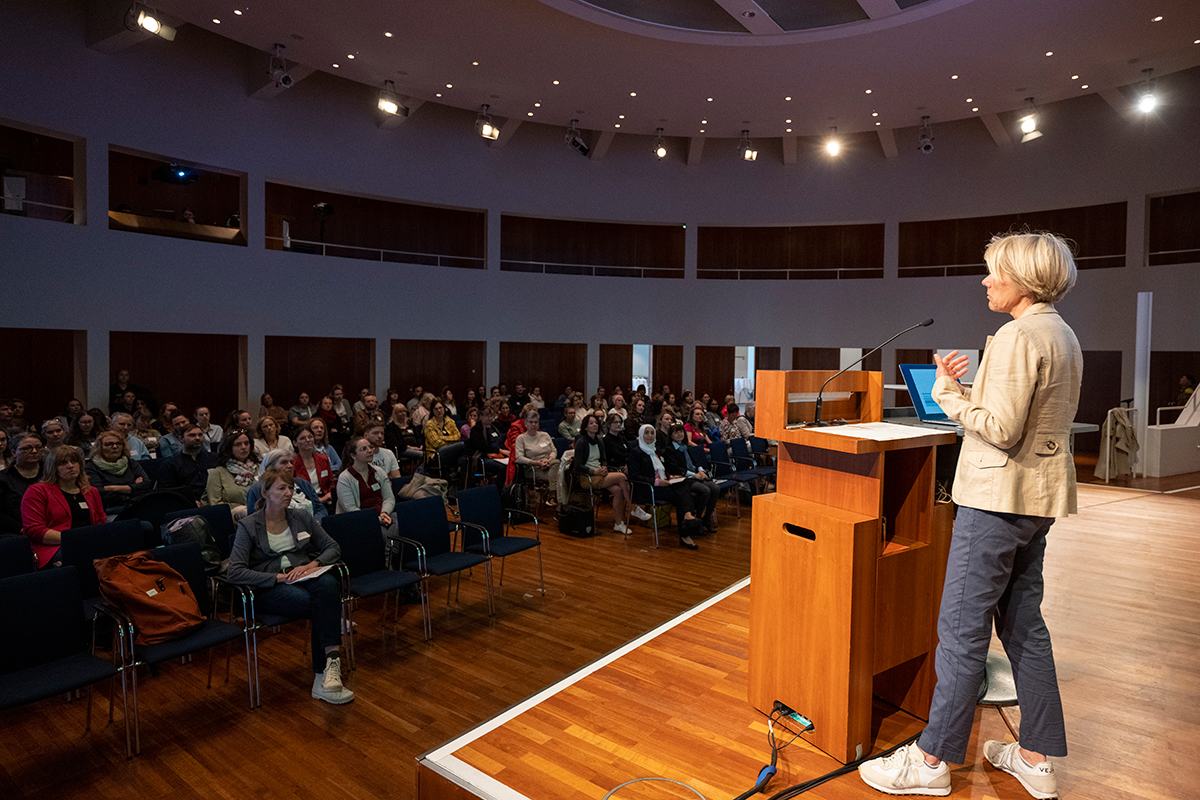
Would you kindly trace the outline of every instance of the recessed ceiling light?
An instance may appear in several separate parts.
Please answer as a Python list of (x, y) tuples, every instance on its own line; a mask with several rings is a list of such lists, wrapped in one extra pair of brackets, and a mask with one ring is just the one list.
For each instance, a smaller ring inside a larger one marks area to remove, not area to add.
[(705, 129), (700, 129), (699, 133), (705, 133)]
[(222, 23), (221, 22), (221, 20), (217, 18), (213, 18), (213, 23), (218, 24)]
[(707, 100), (707, 102), (713, 102), (713, 98), (712, 97), (708, 97)]
[(615, 126), (616, 128), (620, 128), (621, 127), (620, 123), (616, 123)]
[(384, 36), (388, 38), (392, 38), (394, 33), (390, 32), (384, 32)]
[(1083, 84), (1081, 87), (1081, 89), (1088, 89), (1089, 87), (1089, 85), (1087, 84)]
[(435, 96), (439, 98), (442, 97), (442, 93), (436, 93), (436, 95)]
[(560, 85), (560, 81), (556, 80), (555, 79), (552, 83), (557, 86), (558, 85)]
[(356, 57), (352, 54), (348, 54), (347, 58), (349, 59), (353, 59)]
[(785, 101), (791, 101), (793, 97), (789, 96), (785, 96)]
[(785, 122), (786, 124), (790, 124), (792, 123), (792, 119), (786, 119)]
[(865, 92), (867, 94), (871, 94), (872, 92), (872, 90), (870, 89), (866, 89)]
[(335, 68), (339, 68), (339, 64), (335, 63), (334, 63), (331, 65)]
[(967, 103), (973, 102), (973, 98), (968, 98), (967, 97), (966, 102), (969, 102)]
[(979, 108), (977, 107), (973, 107), (972, 110), (974, 112), (978, 112)]
[(702, 120), (702, 124), (706, 124), (709, 122), (706, 119), (704, 120)]
[(1053, 55), (1053, 51), (1048, 51), (1044, 54), (1048, 57), (1049, 57)]
[(1077, 74), (1073, 75), (1071, 77), (1072, 80), (1078, 80), (1080, 76)]
[(540, 108), (540, 102), (538, 102), (534, 104), (535, 108)]
[(240, 10), (236, 10), (236, 8), (233, 13), (236, 15), (240, 16), (244, 13)]
[(959, 75), (955, 74), (951, 76), (952, 81), (953, 80), (955, 80), (959, 79)]
[(1163, 20), (1163, 16), (1160, 15), (1155, 17), (1152, 20), (1152, 22), (1158, 22)]
[(626, 118), (624, 117), (626, 116), (622, 114), (617, 118), (622, 119)]
[(787, 127), (786, 132), (792, 132), (792, 128), (788, 128)]
[(527, 112), (527, 116), (531, 117), (535, 115), (534, 114), (533, 112)]
[(877, 121), (875, 123), (876, 126), (881, 126), (881, 122)]
[(879, 115), (877, 111), (873, 111), (872, 113), (872, 117), (878, 117)]
[(449, 89), (453, 88), (453, 85), (449, 83), (447, 83), (446, 86), (447, 89)]
[(638, 93), (634, 92), (630, 92), (630, 96), (632, 97), (636, 97)]
[(479, 62), (477, 61), (473, 61), (472, 64), (474, 66), (479, 66)]

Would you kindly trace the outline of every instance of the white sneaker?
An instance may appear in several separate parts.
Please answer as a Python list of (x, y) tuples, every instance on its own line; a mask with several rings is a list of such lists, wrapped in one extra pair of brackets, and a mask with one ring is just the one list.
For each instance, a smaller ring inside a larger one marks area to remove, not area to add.
[(313, 698), (321, 699), (332, 704), (344, 704), (354, 700), (354, 692), (344, 687), (341, 677), (340, 668), (340, 659), (331, 657), (327, 659), (325, 672), (315, 676), (312, 691)]
[(632, 510), (631, 515), (636, 518), (643, 521), (647, 521), (651, 519), (651, 515), (641, 507), (637, 506)]
[(897, 750), (890, 755), (869, 760), (859, 766), (860, 777), (870, 786), (879, 791), (894, 795), (910, 795), (949, 796), (951, 779), (948, 766), (944, 761), (936, 767), (929, 766), (917, 745), (913, 742)]
[(1048, 760), (1035, 765), (1029, 764), (1020, 753), (1019, 742), (1008, 743), (991, 740), (984, 743), (984, 754), (988, 761), (996, 768), (1016, 777), (1028, 792), (1035, 798), (1046, 800), (1057, 797), (1056, 777), (1052, 766)]
[(632, 532), (625, 524), (621, 522), (617, 522), (614, 526), (614, 531), (621, 534), (626, 535), (630, 535)]

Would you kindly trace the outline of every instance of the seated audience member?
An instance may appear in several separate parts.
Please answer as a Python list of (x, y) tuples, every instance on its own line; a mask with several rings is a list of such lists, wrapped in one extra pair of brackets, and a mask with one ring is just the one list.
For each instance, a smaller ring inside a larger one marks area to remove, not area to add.
[(705, 428), (705, 414), (703, 408), (697, 404), (693, 404), (687, 421), (684, 426), (688, 445), (707, 447), (711, 444), (711, 438)]
[(424, 394), (423, 386), (419, 385), (415, 385), (412, 390), (410, 399), (406, 403), (406, 409), (408, 410), (410, 418), (415, 410)]
[(67, 443), (79, 448), (83, 454), (85, 459), (90, 456), (91, 449), (98, 432), (95, 419), (90, 412), (83, 412), (77, 416), (71, 426), (70, 432), (67, 439)]
[(82, 402), (76, 398), (71, 398), (65, 406), (65, 413), (59, 417), (64, 423), (65, 427), (69, 432), (75, 420), (85, 411)]
[(656, 441), (656, 446), (660, 451), (666, 447), (670, 442), (670, 428), (676, 422), (676, 418), (673, 412), (664, 405), (664, 410), (657, 416)]
[(159, 458), (168, 459), (183, 451), (183, 432), (192, 424), (186, 414), (176, 411), (171, 420), (172, 427), (171, 432), (161, 437), (159, 443)]
[(157, 456), (160, 442), (160, 434), (154, 426), (155, 421), (149, 410), (143, 406), (134, 417), (132, 436), (143, 444), (148, 454), (148, 458), (153, 458)]
[(256, 482), (259, 458), (250, 435), (247, 431), (235, 429), (223, 440), (218, 453), (218, 465), (209, 471), (202, 505), (229, 504), (235, 521), (246, 515), (246, 499), (249, 488)]
[(751, 403), (746, 405), (746, 407), (744, 412), (740, 418), (744, 420), (745, 424), (749, 426), (749, 430), (753, 433), (755, 416), (755, 405)]
[(493, 398), (499, 398), (507, 400), (507, 397), (502, 397), (501, 392), (500, 386), (492, 386), (489, 392), (488, 397), (489, 400)]
[(554, 406), (555, 410), (562, 411), (569, 404), (574, 394), (574, 389), (569, 385), (565, 387), (563, 392), (555, 402)]
[(318, 410), (317, 407), (311, 404), (308, 392), (300, 392), (297, 403), (288, 410), (288, 419), (289, 429), (293, 434), (297, 431), (317, 414)]
[(321, 397), (319, 404), (317, 419), (322, 420), (325, 426), (327, 442), (335, 451), (335, 455), (330, 459), (333, 464), (335, 456), (340, 461), (340, 453), (351, 433), (350, 428), (344, 424), (341, 418), (334, 409), (334, 402), (330, 396)]
[(367, 394), (363, 399), (363, 408), (355, 412), (354, 431), (357, 436), (365, 434), (367, 427), (377, 423), (382, 426), (386, 421), (378, 406), (378, 400), (375, 394)]
[(22, 431), (34, 431), (34, 426), (24, 416), (26, 405), (25, 401), (19, 398), (13, 398), (11, 401), (13, 415), (11, 421), (12, 427)]
[(687, 449), (685, 426), (676, 421), (670, 428), (670, 443), (662, 452), (662, 459), (669, 478), (684, 477), (683, 485), (691, 492), (697, 516), (701, 518), (704, 530), (710, 532), (715, 531), (717, 527), (714, 514), (719, 492), (708, 474), (694, 465)]
[(362, 435), (369, 441), (374, 449), (373, 463), (381, 468), (389, 479), (398, 478), (401, 474), (397, 457), (391, 449), (386, 447), (384, 427), (383, 421), (373, 421), (368, 424)]
[(44, 438), (39, 434), (31, 432), (17, 432), (10, 437), (8, 446), (12, 459), (9, 467), (0, 473), (0, 481), (7, 485), (19, 503), (27, 489), (43, 477), (43, 457), (45, 450)]
[(76, 448), (68, 445), (60, 445), (48, 452), (45, 461), (45, 474), (39, 481), (28, 488), (21, 500), (21, 515), (23, 531), (30, 541), (39, 569), (59, 565), (58, 556), (63, 530), (104, 523), (106, 519), (100, 494), (91, 486), (85, 473), (82, 456)]
[(224, 431), (227, 434), (233, 430), (238, 429), (250, 432), (254, 430), (254, 421), (252, 416), (249, 411), (238, 409), (229, 414), (224, 425)]
[(275, 422), (278, 430), (282, 431), (288, 423), (288, 416), (287, 411), (282, 407), (275, 404), (272, 395), (268, 393), (263, 393), (260, 399), (261, 404), (258, 415), (259, 420), (268, 417), (272, 418)]
[(568, 404), (564, 409), (564, 415), (562, 420), (558, 425), (558, 435), (563, 438), (573, 441), (577, 438), (581, 429), (581, 421), (575, 407)]
[(459, 428), (461, 438), (465, 443), (469, 438), (471, 429), (478, 423), (479, 419), (478, 409), (468, 408), (465, 417), (465, 422)]
[(45, 445), (47, 452), (60, 446), (67, 444), (67, 429), (63, 422), (57, 417), (43, 421), (41, 427), (41, 432), (46, 443)]
[[(432, 416), (424, 425), (424, 442), (427, 464), (436, 459), (441, 465), (443, 470), (453, 474), (457, 473), (459, 460), (463, 455), (465, 447), (461, 440), (461, 435), (453, 420), (447, 416), (445, 404), (440, 400), (434, 400), (431, 406)], [(448, 477), (444, 473), (441, 477)]]
[(719, 424), (720, 437), (724, 441), (730, 441), (734, 438), (740, 437), (749, 439), (753, 432), (753, 428), (749, 421), (739, 415), (739, 407), (732, 401), (727, 404), (726, 409), (727, 416)]
[(448, 385), (442, 388), (441, 399), (445, 406), (447, 415), (456, 418), (458, 417), (458, 410), (453, 393)]
[(399, 462), (421, 462), (424, 458), (424, 450), (416, 429), (410, 424), (407, 409), (403, 404), (398, 404), (393, 408), (391, 418), (384, 428), (385, 445), (395, 454)]
[(681, 396), (679, 409), (682, 411), (689, 411), (694, 406), (695, 402), (694, 393), (690, 390), (685, 390)]
[(308, 425), (315, 439), (316, 452), (323, 453), (328, 459), (334, 477), (341, 469), (342, 465), (340, 455), (333, 446), (329, 438), (328, 426), (322, 417), (315, 417)]
[(290, 439), (280, 433), (280, 428), (273, 417), (265, 416), (260, 419), (256, 426), (257, 437), (254, 442), (254, 447), (260, 458), (270, 450), (279, 449), (284, 450), (290, 454), (294, 455), (294, 447)]
[(714, 398), (710, 398), (703, 402), (706, 410), (704, 423), (705, 429), (711, 436), (713, 431), (717, 430), (719, 436), (719, 427), (723, 417), (720, 412), (719, 402)]
[(369, 387), (365, 387), (360, 390), (359, 398), (352, 406), (352, 412), (356, 415), (365, 408), (365, 400), (368, 395), (371, 394)]
[(495, 395), (493, 399), (496, 401), (495, 412), (495, 424), (507, 439), (509, 428), (519, 421), (516, 415), (512, 413), (512, 407), (508, 400)]
[[(340, 421), (343, 429), (347, 431), (347, 436), (349, 436), (352, 428), (354, 413), (349, 402), (345, 399), (344, 390), (341, 384), (335, 384), (330, 393), (332, 404), (332, 409)], [(331, 424), (331, 436), (335, 430)]]
[(218, 449), (223, 436), (223, 431), (222, 426), (211, 423), (211, 413), (209, 408), (205, 406), (200, 406), (195, 411), (194, 419), (196, 423), (202, 430), (206, 447), (212, 451)]
[(146, 460), (150, 458), (150, 452), (142, 440), (138, 437), (133, 435), (133, 419), (129, 413), (119, 412), (111, 415), (110, 429), (119, 433), (124, 436), (132, 457), (136, 460)]
[(531, 471), (534, 480), (546, 480), (553, 487), (557, 487), (560, 462), (553, 440), (548, 434), (540, 430), (540, 416), (536, 409), (529, 409), (524, 414), (522, 420), (525, 426), (525, 431), (516, 437), (513, 450), (516, 463), (522, 471), (522, 477), (528, 477)]
[(495, 407), (489, 404), (480, 412), (474, 409), (471, 411), (479, 415), (478, 421), (470, 428), (469, 435), (464, 438), (465, 443), (464, 456), (467, 460), (479, 459), (485, 476), (489, 476), (497, 483), (501, 482), (506, 472), (506, 466), (489, 456), (496, 455), (507, 458), (510, 451), (504, 447), (504, 437), (495, 423)]
[(680, 411), (676, 396), (673, 392), (664, 396), (660, 414), (669, 411), (676, 420), (680, 417)]
[(637, 439), (638, 431), (643, 424), (649, 424), (653, 425), (654, 421), (653, 415), (647, 409), (647, 402), (645, 398), (636, 395), (631, 405), (627, 410), (624, 429), (626, 438), (630, 440)]
[(598, 411), (602, 413), (606, 418), (608, 409), (606, 401), (599, 394), (595, 394), (588, 400), (588, 411), (593, 414)]
[(179, 412), (177, 405), (171, 401), (163, 404), (153, 426), (156, 431), (160, 434), (160, 441), (162, 436), (172, 432), (174, 429), (173, 419)]
[(482, 407), (482, 403), (479, 397), (477, 390), (468, 388), (464, 404), (467, 409), (474, 408), (478, 410)]
[(94, 432), (97, 433), (102, 430), (107, 430), (110, 426), (110, 417), (99, 408), (94, 407), (87, 410), (87, 413), (92, 416), (95, 423), (95, 427)]
[[(129, 370), (121, 368), (118, 372), (116, 382), (109, 387), (109, 404), (110, 412), (117, 409), (117, 405), (124, 405), (123, 399), (126, 394), (130, 394), (136, 397), (150, 398), (152, 394), (149, 389), (131, 383)], [(133, 413), (131, 409), (122, 409), (129, 413)]]
[(546, 405), (539, 386), (534, 386), (529, 393), (529, 403), (533, 405), (535, 409), (543, 409)]
[(328, 510), (321, 501), (315, 487), (307, 480), (296, 477), (294, 467), (294, 455), (281, 450), (271, 450), (264, 456), (259, 466), (259, 481), (249, 488), (246, 501), (247, 509), (258, 507), (258, 502), (262, 496), (261, 477), (271, 471), (281, 472), (291, 482), (293, 493), (289, 508), (302, 510), (319, 520), (328, 516)]
[(309, 482), (317, 491), (318, 498), (322, 504), (331, 504), (335, 480), (335, 475), (327, 455), (318, 450), (313, 427), (313, 420), (303, 426), (296, 435), (294, 442), (297, 451), (293, 461), (293, 470), (296, 476)]
[(179, 452), (163, 462), (157, 481), (157, 487), (171, 489), (182, 494), (199, 505), (207, 486), (208, 471), (218, 466), (218, 457), (208, 449), (203, 432), (197, 423), (186, 423), (179, 434), (182, 444)]
[(531, 402), (531, 397), (522, 382), (518, 381), (515, 385), (515, 389), (512, 395), (509, 399), (510, 405), (519, 408), (523, 408)]
[(625, 474), (614, 468), (610, 468), (607, 459), (607, 452), (600, 434), (601, 425), (597, 417), (590, 415), (583, 423), (580, 435), (575, 441), (571, 468), (583, 484), (594, 490), (606, 489), (612, 496), (613, 510), (615, 522), (614, 531), (627, 535), (632, 532), (628, 527), (628, 516), (631, 505), (630, 487)]
[(631, 448), (629, 452), (629, 480), (634, 483), (653, 484), (656, 499), (665, 500), (674, 506), (679, 524), (679, 537), (681, 548), (699, 549), (692, 537), (700, 523), (696, 518), (693, 496), (681, 482), (673, 484), (669, 482), (665, 466), (656, 449), (656, 429), (646, 423), (639, 430), (636, 448)]
[(390, 419), (393, 407), (400, 402), (400, 396), (398, 390), (389, 387), (386, 391), (384, 397), (380, 402), (380, 410), (385, 419)]
[[(629, 441), (626, 435), (625, 424), (620, 417), (614, 413), (610, 413), (606, 421), (607, 432), (602, 439), (603, 446), (609, 469), (618, 471), (628, 476)], [(651, 515), (639, 505), (631, 504), (631, 515), (639, 520), (646, 521), (651, 519)]]
[(86, 466), (89, 482), (99, 491), (105, 511), (111, 515), (117, 514), (130, 502), (153, 488), (152, 483), (138, 462), (131, 458), (127, 442), (116, 431), (108, 431), (100, 434), (93, 449), (93, 453)]
[(313, 677), (312, 697), (334, 704), (344, 704), (354, 699), (354, 693), (342, 683), (340, 652), (342, 614), (340, 585), (332, 570), (317, 577), (303, 580), (321, 567), (332, 565), (340, 559), (340, 548), (311, 515), (291, 507), (294, 487), (282, 471), (270, 471), (262, 477), (262, 507), (239, 522), (229, 562), (227, 577), (230, 583), (255, 587), (257, 608), (264, 612), (311, 618), (311, 646)]
[(625, 400), (623, 394), (614, 394), (612, 398), (611, 412), (617, 414), (623, 422), (628, 417), (628, 411), (625, 406)]
[(392, 516), (395, 506), (395, 498), (390, 481), (385, 473), (373, 463), (374, 448), (365, 437), (355, 436), (349, 440), (343, 453), (344, 468), (338, 478), (336, 489), (337, 500), (336, 513), (340, 513), (368, 509), (376, 511), (385, 536), (395, 537), (396, 533), (396, 522)]
[(11, 402), (8, 400), (0, 400), (0, 430), (8, 431), (9, 429), (14, 427), (13, 422), (13, 411)]
[(410, 415), (410, 418), (414, 426), (423, 429), (425, 424), (432, 415), (432, 404), (435, 398), (433, 394), (427, 392), (422, 395), (418, 404)]
[(577, 419), (581, 419), (588, 410), (588, 404), (582, 393), (577, 391), (572, 395), (571, 404), (576, 410), (577, 414)]
[(728, 412), (728, 406), (736, 402), (735, 395), (729, 394), (725, 396), (721, 409), (721, 414), (723, 418), (727, 416)]

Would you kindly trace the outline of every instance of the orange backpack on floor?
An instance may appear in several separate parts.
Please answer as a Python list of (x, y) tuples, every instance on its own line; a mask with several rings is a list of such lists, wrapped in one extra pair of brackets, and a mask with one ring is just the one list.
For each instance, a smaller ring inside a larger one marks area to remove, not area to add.
[(198, 602), (185, 578), (164, 562), (151, 558), (146, 551), (98, 559), (93, 562), (99, 579), (100, 592), (105, 600), (132, 620), (137, 634), (135, 641), (140, 645), (158, 644), (187, 636), (201, 626), (204, 621)]

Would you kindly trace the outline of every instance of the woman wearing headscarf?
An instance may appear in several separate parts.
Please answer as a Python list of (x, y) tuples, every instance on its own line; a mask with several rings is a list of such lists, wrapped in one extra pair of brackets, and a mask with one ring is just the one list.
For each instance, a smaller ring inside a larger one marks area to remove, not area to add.
[(695, 550), (699, 548), (691, 536), (700, 529), (700, 522), (695, 515), (692, 494), (681, 486), (681, 482), (670, 483), (664, 464), (657, 453), (655, 444), (656, 434), (654, 426), (646, 424), (640, 427), (636, 448), (630, 448), (628, 457), (629, 479), (633, 484), (653, 485), (656, 499), (663, 499), (674, 505), (679, 523), (679, 540), (682, 547)]

